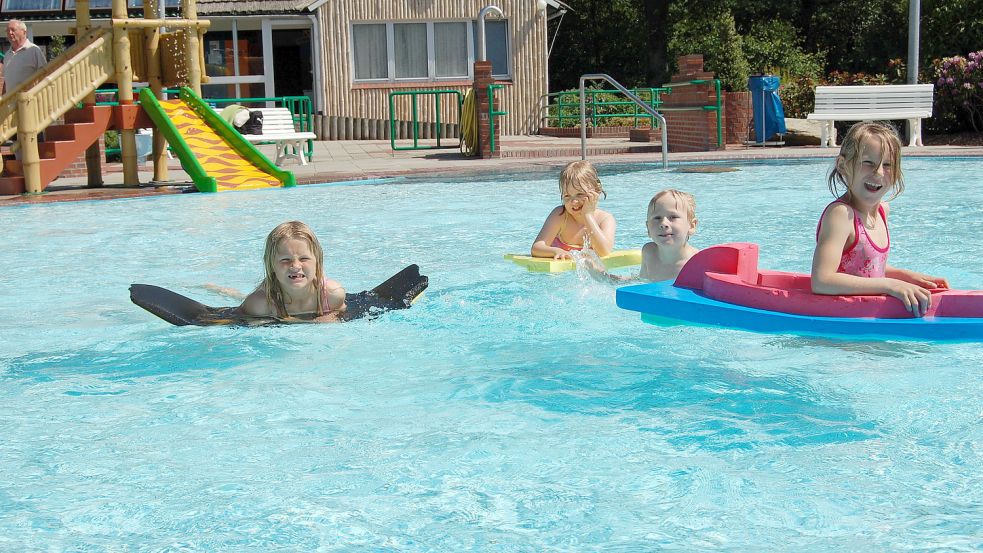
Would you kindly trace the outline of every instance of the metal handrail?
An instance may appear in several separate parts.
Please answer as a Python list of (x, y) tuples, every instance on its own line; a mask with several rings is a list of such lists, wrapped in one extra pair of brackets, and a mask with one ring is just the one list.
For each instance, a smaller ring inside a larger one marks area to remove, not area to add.
[(605, 80), (610, 84), (652, 116), (659, 120), (660, 124), (662, 142), (661, 146), (663, 165), (664, 170), (668, 168), (668, 156), (667, 131), (665, 118), (633, 93), (607, 74), (586, 74), (581, 76), (579, 81), (580, 99), (581, 131), (581, 149), (582, 159), (586, 159), (586, 122), (585, 81), (590, 80)]
[[(613, 119), (618, 118), (633, 119), (633, 126), (638, 128), (640, 119), (646, 119), (653, 129), (659, 125), (652, 115), (642, 114), (635, 103), (629, 100), (598, 100), (598, 96), (619, 93), (616, 89), (607, 90), (589, 89), (587, 99), (589, 111), (589, 117), (593, 126), (603, 123), (602, 119)], [(567, 108), (577, 108), (579, 104), (579, 91), (572, 90), (544, 94), (540, 98), (540, 127), (551, 126), (564, 127), (565, 122), (569, 120), (579, 121), (579, 112), (572, 115), (565, 114)], [(672, 91), (668, 88), (634, 88), (630, 90), (645, 102), (646, 95), (650, 99), (646, 102), (657, 111), (663, 104), (660, 94), (668, 94)], [(598, 113), (608, 106), (612, 107), (613, 111), (606, 113)], [(633, 106), (620, 113), (621, 106)], [(554, 109), (556, 114), (550, 115)], [(552, 99), (556, 103), (549, 103)], [(542, 105), (545, 99), (546, 105)], [(556, 124), (550, 124), (555, 120)]]
[(496, 151), (495, 138), (495, 117), (508, 115), (508, 112), (494, 109), (494, 90), (499, 89), (504, 89), (506, 85), (500, 84), (489, 84), (488, 88), (489, 108), (488, 112), (490, 128), (490, 151), (494, 153)]

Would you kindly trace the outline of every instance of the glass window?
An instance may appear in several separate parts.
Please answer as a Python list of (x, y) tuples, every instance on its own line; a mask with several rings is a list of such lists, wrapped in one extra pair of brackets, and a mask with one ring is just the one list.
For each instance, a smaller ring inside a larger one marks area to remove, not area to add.
[(434, 42), (435, 74), (436, 78), (453, 77), (468, 77), (468, 66), (467, 29), (466, 23), (461, 22), (457, 23), (434, 23)]
[[(235, 98), (239, 97), (234, 83), (230, 83), (226, 84), (202, 84), (201, 87), (203, 99), (215, 98)], [(223, 105), (218, 107), (218, 110), (225, 106)]]
[(386, 24), (358, 24), (352, 26), (353, 47), (355, 71), (355, 80), (388, 79), (388, 62)]
[[(111, 9), (111, 0), (90, 0), (90, 9)], [(170, 8), (176, 8), (180, 7), (180, 0), (164, 0), (165, 7)], [(143, 7), (144, 3), (143, 0), (128, 0), (128, 6), (132, 8), (138, 8)], [(65, 11), (74, 10), (76, 6), (75, 0), (65, 0)]]
[[(90, 9), (111, 9), (111, 0), (90, 0)], [(66, 10), (70, 9), (74, 11), (76, 4), (74, 0), (66, 0)]]
[[(468, 33), (475, 35), (476, 22), (458, 22), (353, 24), (352, 29), (352, 45), (355, 81), (383, 81), (461, 78), (468, 78), (477, 51), (476, 40), (473, 35), (470, 52), (468, 46)], [(486, 34), (487, 56), (493, 67), (493, 75), (499, 78), (507, 78), (510, 74), (509, 60), (508, 21), (488, 21), (485, 26)]]
[(395, 75), (396, 79), (409, 78), (428, 78), (427, 37), (427, 25), (423, 23), (414, 23), (410, 24), (393, 24), (394, 33)]
[(210, 31), (204, 35), (204, 47), (206, 67), (206, 74), (209, 76), (232, 76), (235, 74), (234, 67), (234, 55), (232, 35), (232, 31)]
[(3, 11), (25, 11), (38, 10), (45, 11), (62, 10), (62, 0), (3, 0)]
[(264, 75), (263, 54), (262, 35), (260, 30), (248, 31), (240, 29), (237, 34), (238, 38), (239, 75)]
[[(507, 21), (501, 20), (486, 20), (485, 25), (485, 34), (486, 52), (487, 60), (492, 62), (492, 73), (496, 76), (509, 76), (508, 35), (508, 25)], [(479, 48), (477, 44), (477, 25), (474, 21), (473, 28), (475, 58), (477, 59)]]

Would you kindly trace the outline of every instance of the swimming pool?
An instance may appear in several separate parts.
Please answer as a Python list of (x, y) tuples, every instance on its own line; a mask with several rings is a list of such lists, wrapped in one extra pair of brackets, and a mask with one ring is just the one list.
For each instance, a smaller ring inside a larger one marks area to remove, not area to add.
[[(0, 550), (459, 551), (827, 550), (977, 549), (983, 546), (983, 427), (981, 345), (836, 341), (705, 328), (658, 327), (614, 306), (614, 289), (567, 273), (554, 276), (528, 273), (502, 259), (502, 253), (525, 251), (557, 198), (556, 172), (458, 178), (455, 182), (404, 179), (373, 184), (305, 186), (296, 189), (5, 208), (0, 221), (8, 246), (0, 256), (0, 426)], [(291, 218), (311, 223), (325, 247), (327, 273), (354, 291), (369, 288), (408, 263), (419, 263), (431, 286), (415, 307), (373, 321), (260, 329), (172, 327), (128, 302), (131, 281), (162, 285), (211, 304), (228, 303), (199, 285), (212, 282), (249, 290), (260, 278), (264, 235), (276, 224)], [(762, 267), (807, 272), (816, 220), (829, 198), (824, 183), (828, 161), (740, 165), (740, 172), (684, 175), (643, 166), (601, 166), (607, 208), (619, 219), (618, 247), (642, 245), (646, 201), (657, 190), (671, 185), (696, 194), (700, 223), (695, 245), (741, 240), (760, 243)], [(892, 264), (947, 276), (954, 287), (983, 289), (983, 212), (966, 177), (979, 171), (980, 159), (906, 160), (907, 192), (892, 203)]]

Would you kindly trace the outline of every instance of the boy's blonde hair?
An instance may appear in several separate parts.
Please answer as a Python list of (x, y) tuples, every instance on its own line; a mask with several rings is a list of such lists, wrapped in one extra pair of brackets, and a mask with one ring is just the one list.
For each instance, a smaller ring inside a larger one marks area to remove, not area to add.
[(572, 186), (586, 192), (594, 192), (606, 198), (606, 192), (604, 191), (595, 168), (591, 163), (585, 160), (571, 162), (565, 166), (560, 175), (559, 180), (559, 189), (562, 197), (565, 186)]
[[(863, 153), (863, 145), (866, 140), (870, 139), (878, 142), (885, 157), (892, 165), (892, 175), (894, 180), (891, 184), (894, 191), (890, 199), (896, 198), (903, 192), (904, 186), (901, 162), (901, 141), (897, 131), (892, 125), (882, 122), (861, 122), (853, 125), (844, 137), (837, 159), (843, 158), (844, 163), (852, 166)], [(839, 163), (835, 163), (828, 177), (828, 187), (834, 196), (841, 195), (840, 188), (847, 188), (846, 176), (840, 171)]]
[(648, 205), (647, 212), (647, 218), (650, 217), (657, 201), (663, 196), (670, 195), (678, 204), (681, 203), (685, 206), (687, 217), (691, 223), (696, 220), (696, 203), (695, 198), (692, 194), (674, 189), (664, 189), (656, 193), (651, 199)]
[(323, 251), (315, 234), (306, 224), (298, 221), (289, 221), (279, 225), (270, 232), (266, 240), (264, 257), (265, 273), (263, 284), (269, 304), (274, 307), (278, 317), (284, 317), (288, 315), (284, 302), (283, 293), (276, 278), (274, 266), (276, 262), (277, 249), (282, 242), (289, 239), (297, 239), (307, 241), (316, 262), (314, 286), (318, 298), (317, 305), (317, 316), (323, 315), (322, 292), (324, 278), (323, 267)]

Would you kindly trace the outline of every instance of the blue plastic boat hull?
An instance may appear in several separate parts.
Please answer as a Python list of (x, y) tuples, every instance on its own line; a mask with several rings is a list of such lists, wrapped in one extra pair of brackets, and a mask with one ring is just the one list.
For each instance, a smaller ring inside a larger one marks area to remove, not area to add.
[(930, 341), (983, 341), (983, 318), (932, 317), (896, 319), (864, 318), (813, 317), (751, 308), (710, 299), (693, 290), (674, 286), (672, 280), (624, 287), (616, 290), (616, 303), (621, 308), (642, 313), (642, 321), (661, 324), (667, 320), (687, 323), (740, 329), (749, 331), (858, 339), (908, 339)]

